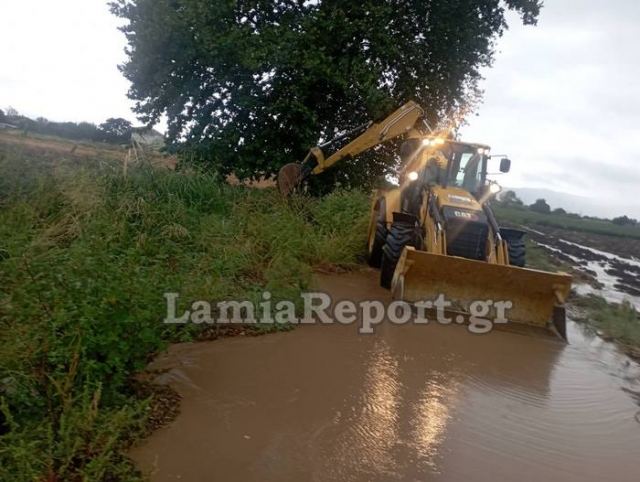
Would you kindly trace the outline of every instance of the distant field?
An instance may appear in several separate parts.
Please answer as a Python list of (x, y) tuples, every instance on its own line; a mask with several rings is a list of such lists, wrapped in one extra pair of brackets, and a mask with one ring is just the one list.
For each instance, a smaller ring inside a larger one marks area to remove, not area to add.
[[(21, 130), (0, 130), (0, 144), (5, 150), (13, 148), (18, 149), (20, 153), (37, 157), (43, 159), (59, 160), (60, 158), (67, 159), (88, 159), (92, 161), (103, 160), (124, 162), (127, 155), (127, 147), (87, 141), (75, 141), (56, 137), (30, 133), (26, 134)], [(155, 166), (175, 167), (177, 160), (172, 156), (168, 156), (157, 151), (145, 149), (144, 158)]]
[(559, 228), (576, 231), (597, 234), (638, 239), (640, 239), (640, 226), (620, 226), (607, 221), (601, 220), (579, 218), (568, 215), (558, 214), (543, 214), (531, 211), (525, 208), (507, 207), (496, 205), (492, 207), (499, 221), (528, 226), (535, 225)]

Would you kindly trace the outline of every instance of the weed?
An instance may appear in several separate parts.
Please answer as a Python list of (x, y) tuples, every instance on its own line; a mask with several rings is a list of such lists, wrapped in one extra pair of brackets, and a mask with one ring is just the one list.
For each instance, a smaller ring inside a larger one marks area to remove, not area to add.
[(583, 322), (594, 328), (608, 338), (612, 338), (630, 347), (640, 347), (640, 315), (634, 307), (628, 302), (624, 302), (620, 304), (609, 303), (601, 297), (592, 295), (584, 297), (578, 297), (572, 302), (581, 309), (582, 314), (577, 317), (577, 321)]

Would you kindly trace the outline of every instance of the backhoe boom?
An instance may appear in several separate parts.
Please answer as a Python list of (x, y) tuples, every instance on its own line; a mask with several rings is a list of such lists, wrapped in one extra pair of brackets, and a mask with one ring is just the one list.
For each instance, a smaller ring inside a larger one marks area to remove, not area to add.
[[(322, 145), (311, 148), (301, 164), (294, 163), (285, 165), (280, 171), (278, 178), (278, 185), (280, 190), (285, 196), (293, 190), (310, 174), (320, 174), (341, 160), (355, 157), (360, 154), (381, 144), (402, 136), (413, 137), (424, 136), (416, 126), (424, 116), (424, 112), (420, 105), (413, 101), (409, 101), (380, 122), (376, 123), (371, 122), (357, 128), (352, 131)], [(362, 131), (360, 135), (335, 152), (327, 156), (326, 149), (350, 134)]]

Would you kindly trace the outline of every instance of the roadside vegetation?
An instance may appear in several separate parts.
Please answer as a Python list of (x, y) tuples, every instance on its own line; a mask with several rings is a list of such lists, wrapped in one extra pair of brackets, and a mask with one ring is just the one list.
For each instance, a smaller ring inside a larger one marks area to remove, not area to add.
[(609, 303), (601, 297), (592, 295), (584, 297), (577, 297), (572, 303), (580, 309), (580, 313), (577, 317), (577, 321), (583, 322), (593, 329), (604, 338), (614, 340), (622, 344), (627, 352), (636, 359), (640, 360), (640, 314), (628, 301), (620, 304)]
[[(163, 292), (178, 291), (182, 300), (206, 299), (212, 302), (240, 298), (257, 299), (263, 289), (271, 290), (274, 300), (292, 298), (308, 286), (315, 266), (337, 266), (348, 268), (359, 263), (367, 220), (368, 196), (359, 192), (336, 192), (322, 199), (299, 198), (286, 203), (273, 191), (228, 186), (212, 175), (198, 172), (175, 172), (143, 166), (129, 169), (125, 177), (120, 165), (107, 160), (46, 162), (0, 146), (0, 403), (0, 480), (7, 481), (135, 480), (135, 470), (122, 455), (122, 450), (146, 429), (153, 399), (143, 399), (131, 377), (170, 342), (198, 339), (207, 329), (197, 325), (165, 325), (166, 307)], [(278, 329), (278, 325), (256, 326), (254, 332)]]

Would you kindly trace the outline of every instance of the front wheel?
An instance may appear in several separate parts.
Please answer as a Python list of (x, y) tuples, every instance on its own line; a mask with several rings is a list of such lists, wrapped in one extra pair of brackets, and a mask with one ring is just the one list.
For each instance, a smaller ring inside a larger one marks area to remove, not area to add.
[(421, 250), (422, 242), (419, 225), (414, 220), (414, 224), (406, 221), (407, 220), (399, 221), (394, 220), (387, 236), (382, 255), (380, 283), (382, 287), (389, 289), (391, 288), (394, 273), (400, 257), (405, 246), (411, 246)]
[(388, 232), (385, 220), (386, 210), (384, 198), (379, 201), (378, 207), (372, 212), (371, 225), (369, 231), (369, 236), (367, 250), (367, 261), (370, 266), (374, 268), (380, 268), (382, 260), (383, 251), (383, 247), (385, 243)]

